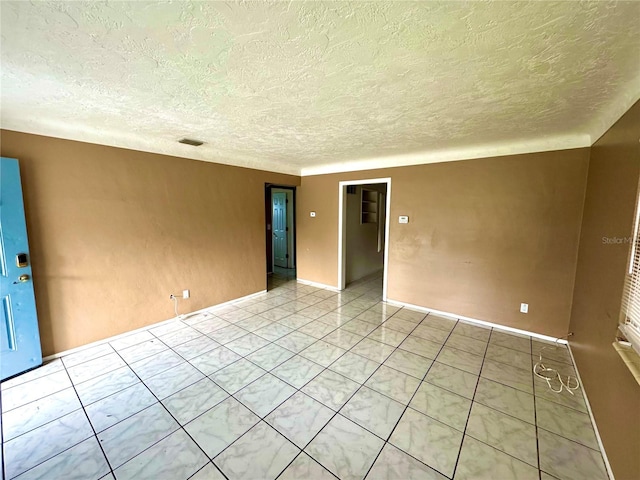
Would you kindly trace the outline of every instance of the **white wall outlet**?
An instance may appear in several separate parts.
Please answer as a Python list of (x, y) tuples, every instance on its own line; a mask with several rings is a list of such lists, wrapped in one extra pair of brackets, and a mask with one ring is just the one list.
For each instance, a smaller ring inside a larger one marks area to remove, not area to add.
[(187, 299), (190, 298), (190, 291), (188, 289), (184, 289), (186, 290), (183, 290), (182, 295), (183, 299)]
[(409, 222), (409, 217), (407, 216), (399, 216), (399, 223), (402, 224), (408, 224)]
[(316, 217), (316, 213), (315, 211), (311, 211), (310, 213), (310, 217)]
[(529, 307), (527, 303), (521, 303), (520, 308), (520, 312), (525, 314), (528, 313), (528, 307)]

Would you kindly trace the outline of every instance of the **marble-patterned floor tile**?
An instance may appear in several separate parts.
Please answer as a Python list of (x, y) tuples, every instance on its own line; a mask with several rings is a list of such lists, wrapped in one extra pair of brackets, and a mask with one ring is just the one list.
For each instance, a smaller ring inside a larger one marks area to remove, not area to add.
[(362, 387), (347, 403), (340, 411), (341, 414), (366, 429), (384, 439), (388, 438), (400, 417), (405, 409), (405, 405), (398, 402), (367, 387)]
[(540, 469), (562, 480), (604, 480), (608, 479), (603, 459), (600, 452), (589, 448), (542, 429), (538, 429), (538, 436), (540, 455)]
[(278, 320), (279, 324), (286, 326), (292, 329), (298, 329), (312, 322), (313, 320), (297, 313)]
[(163, 335), (159, 337), (161, 341), (169, 347), (174, 348), (189, 341), (191, 341), (200, 337), (204, 334), (190, 327), (186, 327), (179, 330)]
[(405, 307), (400, 309), (393, 314), (393, 317), (398, 318), (415, 323), (419, 323), (426, 317), (427, 313), (409, 309)]
[(67, 368), (75, 366), (86, 361), (94, 359), (114, 352), (113, 348), (107, 343), (106, 343), (92, 347), (84, 348), (77, 352), (62, 357), (63, 362)]
[(446, 346), (467, 352), (479, 356), (484, 356), (487, 349), (487, 341), (479, 340), (453, 332), (448, 338), (445, 344)]
[(465, 428), (471, 406), (471, 400), (434, 385), (423, 381), (408, 406), (439, 421), (463, 432)]
[(332, 409), (336, 411), (340, 409), (356, 391), (360, 385), (345, 377), (329, 370), (325, 370), (319, 375), (305, 386), (301, 390), (308, 395)]
[(270, 344), (245, 357), (265, 370), (271, 370), (281, 364), (295, 355), (294, 353), (286, 349), (275, 344)]
[(239, 355), (225, 347), (219, 347), (206, 353), (205, 353), (190, 360), (190, 363), (203, 373), (205, 375), (210, 375), (219, 370), (242, 358)]
[(107, 373), (121, 367), (127, 365), (117, 353), (110, 353), (67, 369), (69, 376), (74, 384), (78, 384), (102, 374)]
[(110, 345), (117, 351), (121, 350), (128, 347), (139, 344), (146, 341), (151, 340), (156, 337), (148, 331), (141, 331), (136, 333), (135, 333), (118, 338), (110, 342)]
[(2, 421), (3, 441), (7, 441), (81, 408), (81, 405), (73, 388), (72, 387), (63, 390), (24, 405), (2, 414)]
[(315, 320), (298, 329), (300, 332), (311, 336), (319, 339), (334, 331), (337, 327)]
[(587, 413), (587, 410), (582, 388), (577, 389), (571, 394), (565, 388), (559, 393), (555, 393), (560, 390), (561, 386), (560, 382), (556, 379), (552, 380), (549, 385), (546, 380), (534, 376), (534, 389), (536, 398), (541, 398), (586, 413)]
[(446, 480), (446, 477), (395, 447), (387, 442), (366, 478), (369, 480)]
[(110, 469), (95, 436), (91, 437), (66, 450), (33, 468), (18, 477), (19, 480), (44, 480), (53, 479), (76, 480), (101, 479), (104, 475), (108, 474)]
[(452, 477), (462, 441), (463, 433), (409, 408), (405, 412), (390, 438), (390, 443), (448, 477)]
[(292, 387), (273, 375), (267, 373), (235, 394), (236, 398), (260, 417), (264, 417), (297, 391)]
[(361, 320), (372, 324), (376, 326), (376, 327), (380, 325), (386, 321), (391, 315), (383, 313), (384, 312), (375, 311), (371, 310), (367, 310), (355, 317), (357, 320)]
[(306, 448), (305, 452), (342, 480), (359, 480), (364, 478), (384, 444), (382, 440), (351, 421), (337, 414), (314, 439)]
[(331, 419), (335, 413), (327, 407), (310, 397), (301, 392), (298, 392), (291, 397), (265, 418), (266, 421), (300, 448), (304, 448), (307, 444), (326, 424)]
[(404, 404), (408, 404), (420, 384), (420, 380), (414, 377), (398, 371), (383, 365), (377, 370), (364, 385), (397, 401)]
[(346, 350), (319, 339), (318, 341), (305, 349), (299, 352), (299, 355), (325, 367), (327, 367), (347, 352)]
[(220, 346), (219, 344), (205, 335), (204, 335), (197, 338), (177, 346), (172, 349), (187, 361), (212, 350)]
[(483, 362), (483, 357), (459, 350), (444, 346), (436, 359), (438, 362), (443, 363), (455, 368), (466, 371), (474, 375), (479, 375), (480, 373)]
[(341, 316), (349, 318), (354, 318), (358, 315), (365, 311), (368, 308), (357, 304), (353, 304), (353, 301), (339, 307), (336, 311)]
[(416, 337), (431, 341), (442, 345), (450, 335), (450, 332), (445, 330), (440, 329), (421, 324), (412, 331), (411, 335)]
[[(427, 314), (423, 313), (413, 310), (405, 309), (402, 307), (389, 304), (381, 301), (376, 304), (369, 309), (371, 311), (383, 313), (387, 316), (391, 316), (404, 310), (404, 314), (400, 317), (405, 316), (409, 320), (411, 320), (417, 323)], [(414, 318), (411, 314), (417, 314), (419, 318)]]
[(410, 334), (402, 343), (399, 347), (401, 349), (431, 359), (435, 359), (442, 347), (442, 344), (421, 338)]
[(207, 463), (208, 459), (193, 440), (188, 436), (184, 430), (179, 429), (119, 467), (114, 472), (118, 480), (147, 480), (168, 479), (185, 479), (194, 474)]
[(351, 352), (347, 352), (335, 362), (329, 366), (329, 369), (361, 384), (365, 382), (380, 365), (380, 364), (369, 359), (358, 355)]
[(213, 317), (205, 320), (191, 326), (198, 331), (206, 335), (210, 335), (216, 331), (223, 329), (232, 325), (231, 323), (221, 318)]
[(195, 474), (191, 477), (189, 477), (189, 480), (227, 480), (224, 476), (214, 464), (210, 462), (207, 464)]
[(425, 379), (426, 382), (433, 384), (470, 399), (473, 398), (478, 380), (478, 376), (442, 363), (435, 361), (429, 371)]
[[(574, 366), (569, 364), (544, 357), (543, 353), (543, 359), (542, 363), (545, 368), (553, 369), (559, 373), (562, 377), (563, 381), (567, 382), (567, 376), (572, 377), (570, 384), (574, 385), (577, 378), (577, 374)], [(532, 367), (540, 361), (539, 356), (531, 356), (532, 363)]]
[[(292, 315), (292, 312), (284, 310), (278, 308), (274, 308), (274, 309), (267, 311), (261, 313), (257, 316), (266, 319), (270, 321), (276, 322), (284, 318)], [(321, 311), (321, 315), (327, 312)], [(304, 310), (299, 312), (301, 314), (303, 314)], [(305, 310), (309, 310), (314, 307), (309, 307), (311, 308)], [(307, 314), (303, 316), (308, 316)]]
[[(108, 396), (130, 386), (140, 382), (139, 378), (135, 374), (129, 367), (122, 367), (103, 375), (98, 376), (92, 379), (75, 386), (76, 390), (81, 401), (85, 406)], [(4, 392), (3, 394), (3, 403), (4, 401)]]
[(254, 313), (245, 310), (239, 309), (234, 310), (221, 313), (216, 311), (216, 315), (221, 318), (232, 323), (234, 323), (254, 316)]
[(493, 344), (490, 343), (486, 353), (486, 358), (498, 362), (520, 368), (529, 371), (533, 368), (532, 358), (529, 354), (505, 347)]
[(39, 377), (33, 380), (2, 390), (2, 411), (6, 412), (60, 391), (72, 387), (71, 381), (65, 370), (63, 370)]
[(89, 405), (85, 409), (88, 416), (96, 432), (100, 432), (113, 425), (141, 411), (158, 401), (147, 388), (141, 383), (137, 383), (118, 392)]
[(299, 311), (297, 313), (313, 320), (315, 320), (327, 314), (327, 311), (321, 308), (319, 308), (315, 306), (311, 306), (309, 307)]
[(303, 452), (296, 457), (296, 458), (284, 471), (281, 476), (278, 477), (278, 480), (300, 480), (304, 479), (315, 480), (335, 480), (336, 477), (305, 453)]
[(453, 330), (453, 334), (459, 334), (467, 336), (481, 341), (488, 342), (491, 332), (491, 328), (469, 323), (463, 321), (459, 321)]
[(377, 328), (377, 325), (362, 320), (354, 319), (341, 326), (341, 329), (358, 335), (365, 336), (367, 335)]
[(359, 343), (364, 337), (339, 328), (324, 337), (323, 336), (323, 340), (346, 350), (350, 349), (355, 345)]
[(3, 448), (4, 461), (6, 477), (10, 479), (32, 468), (79, 443), (93, 436), (93, 431), (83, 411), (77, 410), (69, 414), (57, 419), (38, 428), (4, 443)]
[(250, 333), (246, 335), (237, 339), (226, 344), (225, 347), (233, 351), (241, 356), (245, 356), (267, 345), (269, 342), (261, 337), (254, 334)]
[(115, 469), (171, 433), (178, 429), (179, 425), (164, 408), (161, 404), (157, 403), (120, 422), (98, 434), (98, 438), (111, 466)]
[(431, 359), (404, 350), (398, 349), (391, 354), (384, 362), (384, 365), (388, 366), (419, 379), (422, 380), (433, 362)]
[(351, 348), (351, 352), (362, 356), (379, 363), (383, 362), (395, 351), (394, 347), (366, 338), (365, 338)]
[(420, 324), (428, 327), (440, 329), (449, 333), (451, 332), (457, 323), (457, 319), (436, 314), (430, 312), (427, 316)]
[(490, 480), (503, 479), (534, 480), (538, 479), (538, 470), (532, 466), (487, 445), (468, 436), (465, 436), (454, 479), (457, 480)]
[(178, 331), (187, 327), (187, 325), (178, 319), (172, 319), (174, 320), (167, 321), (156, 327), (150, 328), (149, 332), (158, 337), (174, 332)]
[(240, 321), (236, 323), (237, 326), (246, 330), (250, 332), (254, 332), (257, 330), (267, 326), (273, 323), (273, 321), (260, 316), (256, 316)]
[(260, 422), (215, 458), (214, 462), (230, 480), (249, 480), (253, 479), (270, 480), (275, 479), (299, 453), (299, 449), (265, 422)]
[(3, 393), (9, 389), (27, 382), (58, 372), (64, 371), (64, 365), (61, 359), (57, 358), (47, 362), (43, 362), (43, 365), (29, 371), (16, 376), (10, 379), (2, 381), (0, 384), (0, 389)]
[(269, 325), (261, 328), (253, 332), (255, 334), (269, 341), (275, 341), (285, 336), (294, 331), (294, 330), (290, 328), (280, 324), (278, 322), (274, 322)]
[(527, 393), (533, 394), (533, 375), (532, 371), (523, 370), (519, 368), (485, 359), (481, 373), (481, 377), (486, 378), (505, 385), (518, 389)]
[(536, 429), (534, 425), (528, 423), (497, 411), (478, 403), (474, 403), (470, 415), (466, 431), (466, 435), (470, 436), (537, 468), (538, 464), (536, 436)]
[(229, 393), (233, 394), (240, 390), (266, 373), (266, 371), (246, 359), (241, 359), (227, 366), (211, 375), (210, 379)]
[(261, 420), (252, 412), (231, 396), (225, 400), (187, 424), (184, 428), (210, 458), (215, 457), (229, 445)]
[(536, 400), (537, 426), (568, 439), (589, 447), (595, 450), (599, 449), (598, 443), (595, 434), (589, 415), (544, 399), (538, 398)]
[(168, 350), (168, 346), (155, 337), (154, 339), (143, 342), (139, 344), (128, 347), (119, 351), (120, 356), (128, 363), (130, 364), (156, 354)]
[(391, 346), (396, 347), (405, 340), (408, 334), (390, 329), (383, 326), (379, 326), (366, 337), (372, 340), (380, 342)]
[(533, 395), (521, 391), (516, 389), (484, 378), (480, 378), (474, 399), (474, 401), (532, 424), (535, 424), (534, 399)]
[(573, 363), (568, 349), (566, 345), (558, 343), (559, 344), (543, 341), (536, 339), (532, 339), (532, 355), (537, 359), (541, 353), (545, 359), (564, 363), (569, 365), (573, 365)]
[(502, 332), (494, 329), (492, 332), (489, 342), (491, 344), (503, 347), (509, 348), (529, 354), (531, 353), (531, 337)]
[(323, 367), (298, 355), (296, 355), (271, 371), (272, 374), (299, 389), (301, 388), (325, 369)]
[(198, 369), (186, 362), (184, 362), (178, 365), (149, 378), (143, 381), (156, 397), (161, 400), (194, 383), (205, 377)]
[(205, 378), (184, 389), (179, 391), (162, 401), (167, 409), (177, 420), (182, 425), (184, 425), (227, 398), (229, 394), (209, 379)]
[(171, 350), (168, 350), (130, 364), (131, 368), (143, 381), (151, 377), (178, 365), (185, 362), (183, 358)]
[(383, 327), (398, 331), (400, 332), (409, 334), (416, 328), (417, 324), (400, 318), (392, 317), (383, 323)]
[(248, 305), (241, 307), (245, 310), (251, 313), (256, 314), (262, 313), (271, 309), (274, 308), (273, 305), (268, 304), (263, 302), (258, 302), (251, 305)]
[(293, 352), (298, 353), (317, 341), (317, 339), (311, 336), (295, 331), (275, 341), (274, 343)]
[(232, 325), (216, 330), (214, 332), (207, 334), (210, 338), (219, 343), (224, 345), (225, 344), (242, 337), (248, 334), (249, 332), (235, 325)]

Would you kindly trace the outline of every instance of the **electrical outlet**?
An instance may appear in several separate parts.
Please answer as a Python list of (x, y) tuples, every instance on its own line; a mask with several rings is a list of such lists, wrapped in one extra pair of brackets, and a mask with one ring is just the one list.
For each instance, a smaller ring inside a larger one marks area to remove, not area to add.
[(187, 299), (190, 298), (190, 291), (188, 289), (184, 289), (186, 290), (183, 290), (182, 297), (183, 299)]
[(520, 308), (520, 312), (525, 314), (528, 313), (528, 304), (526, 303), (521, 303)]

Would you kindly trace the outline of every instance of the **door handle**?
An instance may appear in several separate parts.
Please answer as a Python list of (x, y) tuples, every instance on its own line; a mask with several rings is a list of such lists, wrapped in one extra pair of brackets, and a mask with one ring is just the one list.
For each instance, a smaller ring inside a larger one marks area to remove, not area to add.
[(23, 274), (18, 277), (18, 281), (14, 282), (13, 283), (13, 284), (24, 283), (28, 281), (29, 281), (30, 277), (28, 274)]
[(277, 238), (278, 238), (278, 235), (274, 232), (273, 231), (273, 236)]

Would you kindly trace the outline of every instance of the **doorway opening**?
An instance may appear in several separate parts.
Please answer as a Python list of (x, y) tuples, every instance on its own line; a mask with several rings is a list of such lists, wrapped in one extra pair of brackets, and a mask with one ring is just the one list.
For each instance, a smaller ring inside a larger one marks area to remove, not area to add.
[(349, 283), (374, 276), (382, 270), (382, 298), (385, 302), (387, 298), (389, 217), (391, 194), (391, 178), (379, 178), (339, 182), (339, 212), (338, 275), (338, 287), (343, 291)]
[[(296, 237), (295, 220), (296, 214), (295, 209), (296, 187), (270, 184), (265, 184), (266, 264), (266, 268), (268, 280), (296, 280)], [(268, 287), (274, 282), (268, 282)]]

